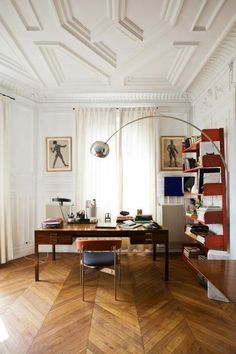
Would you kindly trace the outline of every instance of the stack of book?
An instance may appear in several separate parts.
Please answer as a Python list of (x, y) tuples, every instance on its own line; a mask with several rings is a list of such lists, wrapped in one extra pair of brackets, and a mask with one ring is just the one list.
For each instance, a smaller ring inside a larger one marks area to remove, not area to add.
[(142, 224), (134, 222), (135, 221), (128, 220), (126, 221), (125, 221), (119, 225), (121, 227), (119, 228), (126, 229), (134, 229), (142, 225)]
[(200, 136), (198, 135), (192, 135), (192, 136), (185, 139), (184, 142), (184, 148), (186, 149), (192, 145), (193, 144), (199, 141), (200, 140)]
[(59, 228), (63, 226), (63, 219), (61, 218), (47, 218), (49, 219), (45, 219), (41, 224), (41, 225), (43, 229), (50, 228)]
[(188, 258), (198, 258), (199, 255), (203, 253), (202, 252), (198, 247), (194, 246), (185, 246), (183, 252), (184, 255)]
[(136, 215), (135, 220), (135, 222), (140, 223), (149, 223), (153, 221), (152, 215), (150, 214), (143, 214), (141, 215)]
[(121, 223), (125, 221), (129, 220), (133, 221), (134, 220), (133, 216), (129, 215), (124, 215), (126, 216), (120, 215), (119, 215), (116, 220), (117, 223)]

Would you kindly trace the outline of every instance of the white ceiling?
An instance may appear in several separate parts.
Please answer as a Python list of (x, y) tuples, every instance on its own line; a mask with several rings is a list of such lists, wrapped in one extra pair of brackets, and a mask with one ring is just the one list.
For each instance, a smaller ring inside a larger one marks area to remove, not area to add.
[(36, 100), (48, 101), (54, 97), (72, 98), (84, 93), (143, 93), (180, 94), (190, 89), (201, 70), (220, 43), (233, 28), (236, 18), (236, 0), (0, 0), (0, 85)]

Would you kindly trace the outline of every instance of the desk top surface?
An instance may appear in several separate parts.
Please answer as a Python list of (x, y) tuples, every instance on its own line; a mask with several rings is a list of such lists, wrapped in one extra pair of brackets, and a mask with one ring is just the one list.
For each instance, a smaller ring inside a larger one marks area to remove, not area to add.
[(45, 233), (52, 232), (59, 232), (57, 233), (64, 232), (97, 232), (102, 233), (100, 232), (109, 233), (113, 232), (122, 233), (145, 233), (143, 232), (150, 233), (148, 232), (155, 233), (168, 233), (168, 228), (167, 230), (164, 226), (160, 229), (156, 228), (150, 229), (146, 229), (142, 226), (139, 227), (134, 229), (124, 229), (119, 227), (119, 224), (117, 224), (116, 228), (98, 228), (97, 229), (96, 224), (70, 224), (64, 223), (62, 227), (58, 228), (44, 228), (46, 229), (40, 228), (39, 228), (34, 231), (47, 232)]
[(218, 289), (230, 300), (236, 304), (236, 260), (191, 260), (191, 264), (202, 274)]

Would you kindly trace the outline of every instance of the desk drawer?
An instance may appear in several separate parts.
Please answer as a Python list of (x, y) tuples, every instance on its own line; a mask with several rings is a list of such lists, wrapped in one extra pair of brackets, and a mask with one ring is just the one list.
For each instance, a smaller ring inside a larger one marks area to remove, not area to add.
[(42, 232), (42, 233), (37, 235), (37, 243), (40, 244), (54, 244), (71, 245), (72, 243), (72, 237), (68, 235), (64, 235), (60, 233), (54, 232), (52, 232), (48, 234), (46, 234)]
[(145, 232), (144, 234), (131, 235), (130, 238), (130, 244), (152, 244), (153, 242), (153, 234), (149, 232)]

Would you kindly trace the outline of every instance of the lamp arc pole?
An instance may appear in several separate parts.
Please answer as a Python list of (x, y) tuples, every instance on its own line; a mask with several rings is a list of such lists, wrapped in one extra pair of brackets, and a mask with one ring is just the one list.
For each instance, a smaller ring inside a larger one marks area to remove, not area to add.
[(110, 150), (108, 143), (110, 139), (127, 126), (139, 121), (147, 119), (156, 118), (160, 119), (161, 118), (165, 118), (170, 119), (181, 122), (190, 126), (200, 132), (208, 141), (212, 143), (220, 157), (222, 162), (225, 169), (226, 177), (226, 199), (227, 217), (228, 239), (229, 242), (230, 228), (230, 218), (229, 214), (230, 210), (230, 205), (228, 189), (230, 180), (229, 171), (227, 164), (224, 157), (215, 142), (211, 139), (209, 135), (204, 132), (204, 131), (194, 124), (190, 122), (177, 117), (172, 116), (163, 114), (164, 115), (149, 115), (137, 118), (123, 125), (112, 134), (105, 142), (101, 141), (95, 141), (92, 145), (90, 149), (91, 154), (95, 156), (100, 158), (104, 158), (108, 155)]

